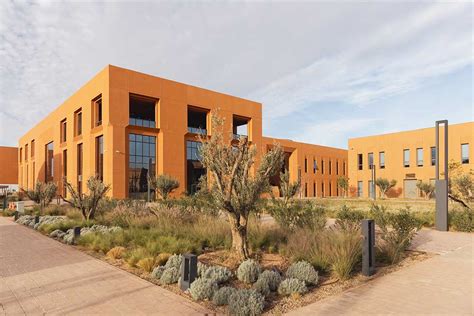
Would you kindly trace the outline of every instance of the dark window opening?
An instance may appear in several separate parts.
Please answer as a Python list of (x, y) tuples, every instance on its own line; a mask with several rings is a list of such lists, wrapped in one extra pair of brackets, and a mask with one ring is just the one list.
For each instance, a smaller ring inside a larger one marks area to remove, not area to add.
[(250, 119), (242, 117), (237, 116), (233, 116), (233, 139), (238, 139), (242, 137), (248, 138), (249, 132), (248, 130), (249, 126)]
[(339, 163), (340, 162), (336, 161), (336, 175), (339, 175)]
[(207, 135), (207, 117), (208, 111), (205, 110), (188, 107), (187, 120), (188, 118), (188, 132), (198, 134)]
[(316, 191), (316, 182), (313, 182), (313, 196), (316, 197), (317, 196)]
[(136, 134), (129, 134), (129, 169), (128, 173), (129, 191), (129, 197), (135, 199), (145, 199), (148, 191), (148, 177), (154, 177), (156, 168), (156, 137)]
[(358, 170), (363, 170), (363, 156), (362, 154), (358, 154)]
[(324, 197), (325, 196), (324, 189), (324, 183), (321, 183), (321, 197)]
[(313, 173), (316, 174), (318, 168), (317, 165), (317, 161), (314, 157), (313, 162)]
[(67, 195), (67, 190), (65, 182), (67, 181), (67, 150), (63, 150), (63, 197), (66, 197)]
[(25, 154), (24, 152), (25, 156), (25, 161), (28, 161), (28, 144), (25, 144)]
[(304, 191), (305, 197), (308, 197), (308, 192), (307, 183), (305, 183), (305, 186)]
[(329, 195), (331, 198), (332, 194), (332, 182), (329, 182)]
[(81, 109), (75, 112), (75, 136), (78, 136), (82, 134), (82, 111)]
[(32, 140), (31, 143), (31, 158), (33, 159), (35, 156), (35, 140)]
[(324, 160), (321, 160), (321, 174), (324, 174)]
[(434, 166), (436, 165), (436, 147), (432, 147), (430, 148), (431, 150), (431, 165)]
[(53, 181), (54, 177), (54, 144), (55, 143), (51, 142), (45, 146), (45, 160), (46, 164), (45, 169), (45, 182), (49, 182)]
[(201, 158), (200, 151), (201, 143), (194, 141), (186, 141), (186, 148), (187, 170), (187, 190), (188, 194), (193, 194), (197, 192), (199, 183), (201, 177), (206, 175), (206, 170), (203, 166), (200, 160)]
[(155, 112), (156, 100), (144, 97), (134, 95), (130, 95), (129, 100), (129, 123), (130, 125), (147, 127), (154, 128), (156, 127)]
[(67, 123), (66, 119), (65, 119), (61, 121), (60, 126), (60, 137), (61, 143), (63, 143), (67, 141)]
[[(284, 162), (280, 170), (275, 173), (271, 178), (270, 176), (270, 185), (279, 187), (280, 185), (280, 173), (289, 172), (289, 161), (291, 154), (291, 152), (284, 152)], [(280, 194), (281, 196), (281, 191)]]
[(307, 159), (305, 156), (304, 163), (304, 168), (306, 174), (308, 172), (308, 168)]
[(332, 162), (330, 159), (328, 163), (329, 163), (329, 174), (332, 175)]
[(94, 121), (93, 122), (93, 126), (96, 127), (102, 125), (102, 99), (101, 95), (100, 95), (93, 100), (92, 99), (93, 107), (93, 111), (94, 115), (93, 117)]
[(77, 190), (79, 194), (82, 194), (83, 173), (83, 145), (82, 143), (77, 145)]
[(96, 137), (96, 175), (102, 182), (103, 180), (103, 170), (104, 152), (103, 135)]

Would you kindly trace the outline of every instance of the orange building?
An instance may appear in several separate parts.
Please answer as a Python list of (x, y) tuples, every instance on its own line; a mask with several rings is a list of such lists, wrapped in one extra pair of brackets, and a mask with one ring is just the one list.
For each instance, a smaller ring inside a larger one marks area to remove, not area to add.
[(18, 184), (18, 148), (14, 147), (8, 147), (0, 146), (0, 185), (4, 185), (15, 186)]
[[(375, 168), (375, 178), (384, 178), (397, 181), (397, 185), (387, 193), (391, 197), (414, 198), (421, 197), (416, 185), (418, 181), (434, 183), (435, 175), (435, 162), (436, 156), (435, 147), (435, 127), (408, 131), (350, 139), (348, 143), (349, 171), (349, 179), (351, 190), (354, 196), (370, 197), (374, 189), (372, 182), (372, 170), (368, 167), (372, 164)], [(465, 171), (474, 169), (473, 151), (474, 131), (474, 121), (468, 123), (449, 125), (448, 148), (449, 154), (448, 161), (455, 161), (461, 163)], [(443, 155), (444, 149), (444, 127), (440, 127), (440, 161), (442, 166), (444, 159)], [(377, 196), (380, 190), (375, 188)]]
[[(237, 134), (246, 136), (258, 148), (258, 156), (273, 139), (262, 138), (262, 105), (256, 102), (125, 69), (113, 66), (107, 66), (48, 116), (20, 138), (19, 180), (20, 188), (32, 187), (36, 181), (53, 181), (57, 183), (61, 194), (65, 194), (62, 182), (63, 176), (81, 191), (85, 190), (85, 181), (91, 176), (98, 176), (106, 183), (111, 185), (110, 195), (117, 198), (143, 198), (147, 193), (147, 175), (168, 174), (178, 179), (181, 184), (177, 194), (195, 191), (198, 178), (206, 172), (199, 163), (197, 134), (201, 133), (212, 134), (209, 114), (218, 110), (220, 116), (224, 118), (229, 141)], [(347, 151), (282, 141), (291, 153), (290, 174), (303, 166), (305, 157), (308, 163), (314, 157), (334, 158), (338, 165), (329, 168), (342, 168), (343, 160), (347, 158)], [(336, 195), (333, 178), (328, 174), (323, 174), (321, 179), (332, 180), (325, 191), (325, 195)], [(303, 178), (308, 180), (308, 187), (313, 179), (302, 171)], [(313, 166), (306, 165), (309, 171)]]

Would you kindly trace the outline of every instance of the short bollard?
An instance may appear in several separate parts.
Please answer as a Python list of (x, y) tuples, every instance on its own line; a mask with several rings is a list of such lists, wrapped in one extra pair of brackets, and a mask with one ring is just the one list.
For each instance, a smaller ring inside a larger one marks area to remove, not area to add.
[(34, 222), (36, 224), (38, 224), (40, 219), (40, 216), (39, 215), (35, 215)]
[(81, 227), (77, 226), (73, 228), (73, 241), (75, 244), (77, 240), (80, 236), (81, 232)]
[(196, 279), (197, 273), (197, 256), (193, 254), (185, 254), (183, 259), (183, 263), (181, 267), (181, 282), (180, 286), (183, 291), (187, 290), (190, 286), (192, 282)]
[(375, 245), (375, 224), (374, 220), (368, 219), (363, 219), (362, 222), (363, 246), (362, 265), (362, 274), (366, 276), (372, 276), (375, 272), (375, 253), (374, 249)]
[(19, 212), (18, 211), (14, 211), (14, 219), (16, 222), (19, 218)]

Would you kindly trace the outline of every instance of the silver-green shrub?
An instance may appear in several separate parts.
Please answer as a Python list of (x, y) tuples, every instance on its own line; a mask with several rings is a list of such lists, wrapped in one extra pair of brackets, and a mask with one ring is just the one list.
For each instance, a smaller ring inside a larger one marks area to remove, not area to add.
[(198, 301), (212, 298), (214, 293), (218, 290), (218, 285), (211, 280), (202, 278), (197, 278), (191, 285), (189, 290), (191, 295), (194, 300)]
[(163, 266), (159, 266), (154, 268), (151, 274), (151, 277), (158, 279), (160, 279), (164, 272), (166, 268)]
[(295, 294), (303, 294), (307, 292), (308, 290), (304, 281), (296, 279), (297, 278), (289, 278), (284, 280), (280, 283), (280, 284), (278, 288), (278, 293), (281, 295), (286, 295), (284, 296)]
[(241, 281), (245, 282), (246, 283), (254, 283), (258, 278), (261, 270), (259, 264), (255, 261), (251, 259), (247, 259), (240, 264), (237, 270), (237, 278)]
[(255, 290), (247, 289), (240, 289), (231, 295), (229, 299), (229, 314), (237, 316), (254, 316), (261, 315), (263, 311), (264, 307), (264, 296)]
[(212, 266), (208, 268), (207, 268), (204, 273), (202, 273), (201, 277), (212, 281), (215, 283), (219, 284), (227, 282), (232, 276), (232, 273), (228, 268), (219, 266)]
[(281, 281), (281, 277), (279, 273), (275, 271), (268, 270), (264, 270), (260, 275), (258, 280), (263, 279), (265, 279), (267, 282), (271, 291), (276, 291)]
[(201, 277), (209, 267), (209, 266), (206, 265), (200, 262), (198, 262), (197, 265), (197, 273), (198, 277)]
[(318, 280), (318, 273), (311, 264), (305, 261), (298, 261), (300, 262), (293, 263), (288, 269), (285, 275), (289, 278), (294, 278), (305, 282), (306, 285), (313, 285), (317, 284)]
[(173, 267), (177, 269), (179, 272), (182, 263), (183, 261), (183, 256), (179, 254), (175, 254), (171, 256), (170, 256), (168, 260), (165, 265), (165, 266), (167, 269)]
[(229, 286), (224, 286), (215, 292), (212, 300), (214, 304), (218, 306), (227, 305), (229, 304), (229, 299), (232, 294), (238, 290), (234, 288)]
[(259, 278), (253, 285), (253, 289), (254, 289), (260, 293), (264, 296), (267, 296), (271, 293), (268, 279), (264, 278)]
[(160, 282), (164, 284), (172, 284), (177, 283), (180, 275), (179, 270), (175, 267), (171, 267), (169, 268), (165, 268), (160, 278)]

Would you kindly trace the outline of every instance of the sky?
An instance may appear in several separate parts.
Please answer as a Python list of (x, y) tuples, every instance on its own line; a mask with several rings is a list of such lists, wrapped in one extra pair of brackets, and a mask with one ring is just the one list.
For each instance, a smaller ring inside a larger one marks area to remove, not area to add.
[(433, 126), (436, 120), (448, 119), (451, 124), (474, 120), (473, 85), (473, 6), (472, 2), (373, 2), (369, 3), (343, 2), (136, 2), (111, 1), (103, 3), (86, 1), (65, 3), (56, 1), (31, 2), (3, 0), (0, 4), (0, 145), (16, 146), (19, 138), (108, 64), (115, 65), (257, 101), (263, 104), (263, 135), (343, 148), (347, 148), (348, 138)]

